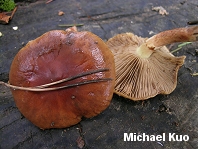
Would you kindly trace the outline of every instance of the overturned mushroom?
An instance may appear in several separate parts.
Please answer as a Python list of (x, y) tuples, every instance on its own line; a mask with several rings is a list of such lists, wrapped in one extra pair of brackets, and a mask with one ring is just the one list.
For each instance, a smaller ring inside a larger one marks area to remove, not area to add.
[(179, 68), (184, 64), (185, 56), (176, 57), (169, 52), (165, 45), (175, 42), (194, 41), (198, 40), (198, 26), (194, 27), (184, 28), (180, 28), (162, 32), (150, 38), (142, 38), (135, 35), (131, 33), (120, 34), (108, 40), (107, 43), (108, 46), (114, 55), (116, 68), (116, 77), (115, 92), (117, 94), (133, 100), (142, 100), (150, 98), (155, 96), (158, 94), (169, 94), (176, 88), (177, 80), (177, 75)]
[(82, 117), (89, 118), (95, 116), (108, 107), (112, 98), (115, 78), (115, 68), (113, 55), (106, 45), (98, 36), (86, 31), (78, 32), (75, 28), (71, 28), (65, 31), (59, 30), (50, 31), (30, 42), (17, 53), (12, 63), (9, 75), (9, 84), (2, 83), (10, 87), (16, 104), (21, 113), (35, 125), (43, 129), (68, 127), (77, 123), (80, 122)]

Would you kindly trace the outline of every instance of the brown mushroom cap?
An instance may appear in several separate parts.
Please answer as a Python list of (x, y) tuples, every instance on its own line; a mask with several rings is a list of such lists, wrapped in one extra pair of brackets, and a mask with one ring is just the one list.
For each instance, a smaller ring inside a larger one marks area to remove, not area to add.
[(79, 32), (72, 29), (67, 31), (57, 30), (50, 31), (30, 42), (17, 53), (12, 63), (9, 75), (9, 84), (21, 87), (34, 87), (78, 75), (91, 70), (96, 70), (106, 68), (110, 70), (108, 71), (95, 73), (53, 86), (53, 87), (71, 84), (73, 84), (84, 81), (106, 78), (112, 78), (112, 80), (108, 81), (76, 86), (70, 88), (51, 91), (39, 92), (12, 89), (12, 93), (17, 106), (21, 113), (34, 124), (42, 129), (55, 128), (62, 128), (71, 126), (80, 122), (82, 117), (89, 118), (95, 116), (108, 107), (112, 98), (114, 85), (115, 73), (114, 59), (111, 52), (103, 41), (97, 36), (87, 31)]
[[(158, 94), (169, 94), (176, 88), (177, 80), (177, 75), (179, 68), (184, 64), (185, 56), (176, 57), (170, 53), (168, 49), (163, 45), (169, 44), (173, 42), (186, 41), (197, 41), (198, 30), (196, 26), (191, 28), (182, 28), (164, 32), (158, 34), (148, 39), (139, 37), (131, 33), (120, 34), (115, 36), (107, 41), (107, 45), (114, 54), (116, 69), (116, 74), (115, 93), (129, 99), (134, 100), (144, 100), (155, 96)], [(165, 38), (167, 40), (162, 40)]]

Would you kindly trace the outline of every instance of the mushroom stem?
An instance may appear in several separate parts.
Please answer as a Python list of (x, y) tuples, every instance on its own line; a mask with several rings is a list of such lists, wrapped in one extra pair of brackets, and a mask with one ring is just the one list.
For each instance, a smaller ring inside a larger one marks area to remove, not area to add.
[(153, 36), (146, 40), (146, 44), (149, 49), (156, 49), (154, 48), (163, 46), (176, 42), (187, 42), (198, 41), (198, 26), (192, 26), (194, 27), (190, 27), (180, 28), (174, 29), (162, 32), (159, 33)]
[(151, 56), (150, 55), (154, 52), (153, 49), (148, 48), (146, 44), (144, 43), (138, 47), (136, 51), (136, 53), (139, 57), (143, 58), (147, 58)]

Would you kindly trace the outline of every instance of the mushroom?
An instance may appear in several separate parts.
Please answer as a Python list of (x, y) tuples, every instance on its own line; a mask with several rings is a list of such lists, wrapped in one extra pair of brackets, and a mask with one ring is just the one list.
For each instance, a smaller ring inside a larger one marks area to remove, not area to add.
[(170, 53), (165, 45), (170, 44), (175, 42), (194, 41), (198, 41), (198, 26), (193, 27), (179, 28), (162, 32), (149, 38), (145, 38), (139, 37), (131, 33), (127, 33), (119, 34), (108, 40), (107, 44), (110, 49), (114, 54), (116, 70), (116, 80), (114, 92), (119, 95), (132, 100), (144, 100), (155, 96), (158, 94), (169, 94), (176, 88), (177, 80), (177, 75), (179, 68), (184, 64), (185, 56), (176, 57)]
[(81, 121), (82, 117), (90, 118), (99, 114), (109, 106), (113, 94), (115, 78), (115, 67), (113, 55), (103, 40), (94, 34), (86, 31), (78, 32), (74, 26), (65, 31), (61, 30), (56, 30), (50, 31), (30, 42), (17, 53), (11, 65), (9, 76), (9, 83), (2, 83), (10, 87), (17, 107), (23, 115), (35, 125), (42, 129), (57, 128), (62, 128), (71, 126)]

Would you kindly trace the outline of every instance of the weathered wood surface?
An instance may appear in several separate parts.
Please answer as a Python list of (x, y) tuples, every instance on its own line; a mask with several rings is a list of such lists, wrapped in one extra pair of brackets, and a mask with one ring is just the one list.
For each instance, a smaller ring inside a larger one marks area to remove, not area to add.
[[(178, 85), (175, 91), (169, 95), (159, 95), (149, 100), (136, 102), (114, 95), (110, 107), (99, 115), (91, 119), (85, 119), (78, 124), (69, 128), (61, 129), (41, 130), (24, 118), (15, 105), (13, 98), (9, 89), (0, 85), (0, 149), (23, 148), (46, 148), (50, 149), (59, 148), (95, 148), (133, 148), (137, 149), (142, 148), (187, 148), (189, 149), (198, 148), (198, 77), (190, 75), (198, 71), (198, 46), (196, 42), (185, 46), (178, 52), (174, 53), (175, 56), (186, 55), (187, 57), (184, 66), (179, 70)], [(89, 0), (80, 1), (76, 0), (71, 0), (65, 1), (57, 0), (47, 4), (43, 1), (39, 1), (26, 6), (19, 7), (13, 19), (9, 25), (0, 25), (0, 31), (3, 35), (0, 39), (0, 80), (8, 81), (8, 75), (11, 62), (15, 55), (28, 41), (32, 40), (48, 31), (56, 29), (66, 29), (63, 27), (59, 27), (60, 24), (75, 24), (82, 23), (85, 25), (77, 29), (81, 30), (91, 31), (105, 40), (119, 33), (132, 32), (143, 37), (149, 37), (154, 34), (164, 30), (186, 26), (188, 21), (197, 20), (198, 8), (198, 0), (178, 0), (170, 1), (152, 0), (148, 1), (140, 0), (111, 0), (97, 0), (93, 1)], [(124, 132), (130, 133), (142, 133), (158, 135), (165, 133), (175, 133), (179, 135), (189, 135), (190, 140), (186, 142), (163, 141), (159, 142), (123, 142), (123, 136)], [(151, 9), (156, 6), (161, 6), (165, 8), (169, 14), (164, 16)], [(59, 9), (65, 13), (63, 16), (58, 16)], [(14, 31), (11, 27), (18, 26), (18, 30)], [(173, 45), (170, 49), (175, 49), (177, 45)]]

